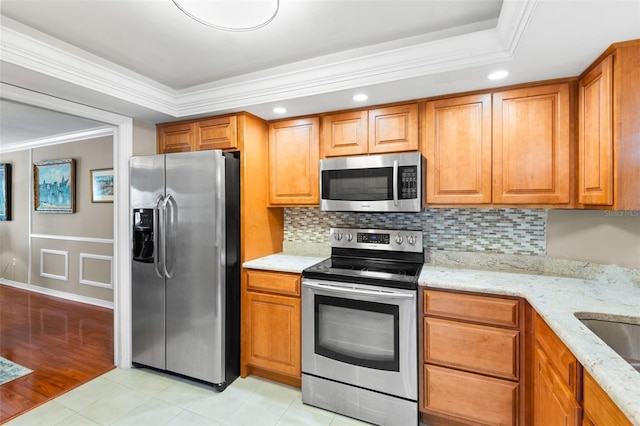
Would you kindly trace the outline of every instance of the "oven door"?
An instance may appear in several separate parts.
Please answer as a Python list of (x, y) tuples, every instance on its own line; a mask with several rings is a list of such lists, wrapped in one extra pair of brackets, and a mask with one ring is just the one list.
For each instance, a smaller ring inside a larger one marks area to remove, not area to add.
[(417, 294), (415, 290), (394, 289), (385, 287), (343, 283), (302, 278), (302, 374), (308, 374), (412, 400), (417, 400), (417, 328), (416, 324)]

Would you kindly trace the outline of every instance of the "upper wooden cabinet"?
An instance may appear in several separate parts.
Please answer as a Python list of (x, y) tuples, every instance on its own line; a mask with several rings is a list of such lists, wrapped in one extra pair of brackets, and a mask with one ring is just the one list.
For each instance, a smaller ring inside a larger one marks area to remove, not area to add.
[(640, 208), (640, 191), (636, 188), (640, 178), (640, 118), (640, 40), (614, 44), (602, 57), (584, 73), (578, 84), (578, 202), (586, 205), (590, 208), (601, 208), (621, 210), (632, 210)]
[(197, 134), (195, 150), (233, 149), (237, 148), (236, 127), (236, 116), (227, 116), (225, 117), (218, 117), (195, 122)]
[(157, 149), (158, 153), (169, 153), (217, 149), (226, 150), (238, 149), (237, 132), (237, 116), (223, 116), (197, 120), (192, 120), (183, 122), (162, 124), (157, 126)]
[(355, 111), (322, 116), (322, 157), (343, 156), (366, 154), (368, 151), (368, 115), (367, 111)]
[(424, 122), (422, 126), (423, 132), (423, 152), (427, 161), (426, 192), (426, 202), (440, 204), (470, 204), (491, 202), (491, 178), (492, 174), (491, 155), (491, 94), (481, 94), (430, 101), (425, 104)]
[(569, 82), (504, 91), (493, 93), (493, 203), (502, 204), (556, 204), (569, 203), (571, 198), (571, 136), (570, 93)]
[(319, 118), (315, 117), (297, 119), (270, 123), (269, 152), (269, 203), (274, 206), (297, 205), (319, 205), (319, 183), (318, 179), (319, 169)]
[(569, 206), (571, 201), (572, 163), (570, 96), (570, 82), (556, 84), (532, 86), (518, 89), (435, 100), (425, 103), (422, 126), (423, 152), (427, 160), (427, 173), (425, 199), (426, 204), (458, 205), (463, 204), (542, 205)]
[(418, 104), (409, 104), (368, 110), (354, 111), (327, 115), (322, 117), (322, 158), (341, 156), (360, 155), (411, 151), (415, 151), (419, 149), (418, 126)]
[(190, 122), (183, 122), (179, 123), (171, 123), (159, 125), (157, 127), (157, 149), (158, 153), (188, 152), (193, 150), (195, 143), (195, 134), (194, 123)]
[(368, 142), (368, 153), (384, 153), (408, 151), (416, 151), (419, 149), (418, 128), (418, 104), (409, 104), (369, 110), (368, 114), (369, 128)]

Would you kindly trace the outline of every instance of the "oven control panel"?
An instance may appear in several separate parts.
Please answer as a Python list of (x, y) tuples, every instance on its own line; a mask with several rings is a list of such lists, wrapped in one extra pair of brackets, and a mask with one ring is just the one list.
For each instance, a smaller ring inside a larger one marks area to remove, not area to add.
[(423, 239), (422, 230), (388, 230), (366, 229), (336, 228), (331, 228), (330, 235), (330, 243), (331, 247), (381, 250), (396, 251), (407, 251), (419, 253), (423, 251)]

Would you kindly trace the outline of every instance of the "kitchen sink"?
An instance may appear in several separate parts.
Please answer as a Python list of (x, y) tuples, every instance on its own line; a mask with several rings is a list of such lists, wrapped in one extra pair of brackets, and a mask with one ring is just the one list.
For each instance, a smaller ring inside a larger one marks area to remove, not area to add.
[(623, 358), (633, 366), (636, 370), (640, 372), (640, 324), (634, 324), (622, 322), (596, 319), (579, 319), (584, 324), (595, 334)]

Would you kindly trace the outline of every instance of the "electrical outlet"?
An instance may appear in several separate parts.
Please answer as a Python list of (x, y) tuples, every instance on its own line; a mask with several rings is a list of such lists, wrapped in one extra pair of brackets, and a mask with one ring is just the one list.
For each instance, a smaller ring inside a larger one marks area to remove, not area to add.
[(16, 258), (12, 258), (11, 266), (12, 265), (14, 268), (16, 265)]

